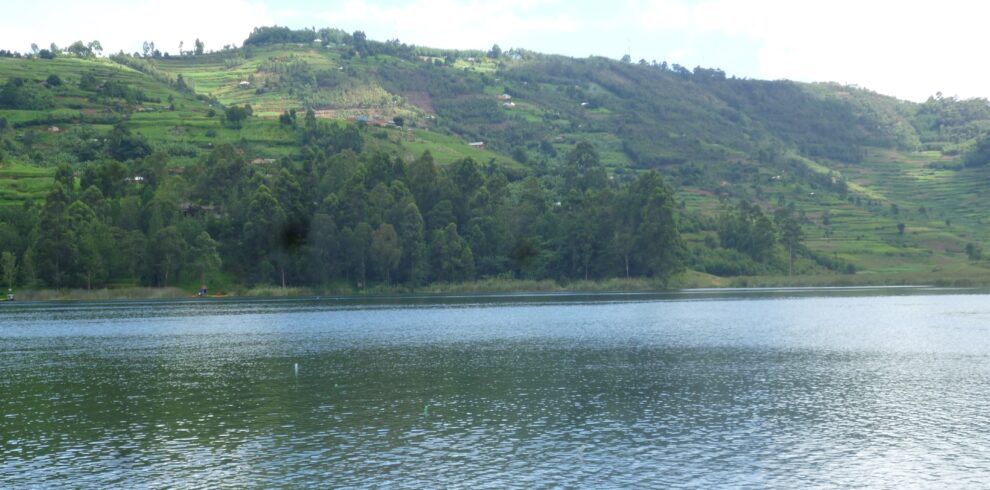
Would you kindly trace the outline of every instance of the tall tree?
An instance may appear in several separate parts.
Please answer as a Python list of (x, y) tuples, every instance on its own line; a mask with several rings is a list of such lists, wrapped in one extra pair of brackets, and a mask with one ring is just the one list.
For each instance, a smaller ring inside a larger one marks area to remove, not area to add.
[(636, 237), (638, 261), (643, 273), (666, 282), (670, 276), (683, 268), (683, 259), (684, 245), (678, 229), (676, 217), (676, 209), (671, 191), (657, 172), (651, 171), (639, 177), (632, 187), (632, 192), (636, 193), (636, 199), (642, 203), (639, 209), (639, 223)]
[(390, 284), (390, 277), (391, 271), (397, 267), (402, 257), (402, 247), (399, 241), (399, 238), (393, 226), (388, 223), (382, 223), (373, 234), (370, 249), (371, 260), (384, 275), (386, 285)]
[(208, 277), (220, 270), (222, 264), (222, 260), (218, 250), (219, 245), (210, 235), (207, 231), (202, 231), (196, 238), (191, 253), (192, 254), (191, 261), (193, 267), (198, 274), (202, 285), (206, 285)]
[(38, 228), (39, 238), (36, 244), (36, 252), (37, 268), (40, 278), (49, 286), (60, 289), (68, 282), (68, 268), (75, 263), (78, 252), (72, 230), (68, 222), (67, 210), (71, 201), (61, 182), (56, 180), (46, 198)]
[(168, 226), (159, 230), (151, 239), (149, 256), (154, 268), (155, 285), (168, 287), (170, 278), (175, 278), (181, 268), (183, 260), (189, 246), (175, 226)]
[(328, 284), (336, 271), (336, 258), (338, 254), (339, 240), (337, 227), (332, 217), (326, 214), (320, 213), (314, 216), (310, 228), (307, 243), (309, 262), (309, 270), (315, 283), (322, 286)]
[(12, 290), (18, 273), (17, 257), (11, 251), (4, 251), (0, 256), (0, 272), (2, 272), (3, 281), (8, 286), (8, 290)]
[(396, 223), (397, 232), (403, 251), (403, 256), (400, 264), (407, 281), (416, 286), (426, 278), (428, 265), (425, 259), (426, 251), (424, 221), (415, 202), (408, 202), (404, 207), (400, 216)]
[(67, 211), (70, 226), (72, 230), (72, 235), (76, 241), (77, 261), (71, 266), (76, 285), (84, 285), (88, 289), (92, 289), (93, 285), (102, 285), (107, 276), (107, 263), (105, 259), (112, 247), (112, 242), (107, 226), (101, 222), (92, 208), (84, 202), (80, 200), (72, 203)]
[(803, 233), (798, 219), (794, 216), (793, 209), (789, 207), (778, 209), (775, 213), (775, 220), (780, 236), (779, 240), (786, 249), (788, 253), (788, 275), (793, 275), (793, 265), (796, 252), (803, 238)]
[(454, 223), (450, 223), (446, 227), (432, 231), (430, 243), (430, 257), (433, 262), (433, 271), (436, 280), (447, 282), (465, 281), (474, 277), (474, 258), (469, 244), (460, 236)]
[(569, 189), (577, 189), (582, 191), (593, 188), (603, 188), (607, 182), (607, 176), (597, 151), (590, 143), (583, 141), (578, 143), (574, 149), (568, 153), (565, 160), (566, 164), (564, 174), (566, 184)]
[[(262, 184), (254, 192), (250, 202), (246, 221), (243, 226), (242, 231), (243, 257), (248, 270), (253, 270), (254, 281), (266, 283), (273, 279), (270, 274), (274, 269), (274, 262), (282, 244), (283, 228), (285, 217), (284, 211), (268, 187)], [(284, 268), (280, 272), (284, 284)]]

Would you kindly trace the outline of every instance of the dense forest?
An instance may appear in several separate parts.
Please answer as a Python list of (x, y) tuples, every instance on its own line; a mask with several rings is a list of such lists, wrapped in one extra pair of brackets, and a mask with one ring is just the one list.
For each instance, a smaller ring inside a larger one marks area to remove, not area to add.
[[(317, 122), (310, 111), (305, 128), (299, 130), (304, 148), (296, 162), (251, 164), (237, 147), (223, 144), (183, 174), (168, 173), (168, 156), (159, 152), (136, 160), (113, 150), (86, 165), (77, 181), (68, 165), (58, 168), (54, 184), (41, 205), (26, 202), (21, 209), (5, 209), (0, 244), (20, 259), (21, 276), (26, 284), (54, 288), (90, 288), (134, 281), (148, 286), (168, 286), (191, 280), (208, 282), (222, 271), (246, 285), (263, 284), (325, 286), (344, 281), (360, 287), (369, 283), (418, 285), (438, 281), (463, 281), (481, 277), (506, 277), (567, 279), (642, 276), (664, 280), (683, 267), (684, 254), (672, 192), (657, 172), (645, 173), (626, 186), (610, 182), (593, 147), (584, 143), (569, 154), (557, 202), (535, 176), (511, 185), (502, 170), (467, 159), (439, 168), (428, 152), (407, 164), (382, 153), (361, 153), (363, 135), (356, 127)], [(117, 139), (136, 139), (120, 128)], [(140, 141), (110, 146), (140, 146)]]

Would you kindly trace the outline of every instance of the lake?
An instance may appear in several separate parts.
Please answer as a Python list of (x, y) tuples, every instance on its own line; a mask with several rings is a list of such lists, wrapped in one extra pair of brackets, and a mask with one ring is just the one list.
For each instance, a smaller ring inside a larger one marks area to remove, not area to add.
[(242, 488), (247, 487), (687, 487), (780, 488), (854, 486), (877, 488), (932, 487), (984, 487), (990, 479), (990, 295), (967, 290), (867, 289), (842, 290), (696, 291), (670, 294), (503, 296), (420, 298), (250, 300), (195, 300), (172, 302), (17, 303), (0, 305), (0, 487)]

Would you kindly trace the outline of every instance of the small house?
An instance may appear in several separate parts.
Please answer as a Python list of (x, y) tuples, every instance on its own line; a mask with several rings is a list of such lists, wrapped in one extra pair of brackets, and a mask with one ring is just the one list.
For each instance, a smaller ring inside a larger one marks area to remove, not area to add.
[(252, 84), (248, 81), (245, 80), (238, 83), (239, 88), (249, 88), (251, 85)]
[(62, 130), (57, 126), (52, 126), (48, 128), (48, 131), (52, 133), (58, 133)]
[(251, 164), (256, 165), (270, 165), (275, 163), (277, 159), (269, 158), (255, 158), (250, 161)]
[(504, 93), (502, 94), (497, 96), (498, 99), (503, 100), (509, 100), (513, 97), (511, 95)]
[(516, 104), (513, 102), (504, 102), (502, 105), (507, 108), (514, 108)]
[(470, 147), (478, 149), (485, 149), (485, 143), (483, 142), (470, 142), (469, 145)]

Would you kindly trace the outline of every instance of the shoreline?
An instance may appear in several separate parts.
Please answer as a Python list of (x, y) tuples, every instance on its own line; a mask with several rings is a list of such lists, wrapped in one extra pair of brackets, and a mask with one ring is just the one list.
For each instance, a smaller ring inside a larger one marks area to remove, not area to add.
[[(667, 284), (648, 279), (613, 279), (598, 281), (578, 281), (562, 284), (552, 280), (525, 280), (491, 279), (459, 283), (439, 283), (416, 288), (378, 285), (364, 290), (351, 287), (311, 288), (264, 286), (218, 291), (205, 299), (246, 298), (335, 297), (354, 297), (439, 296), (457, 294), (481, 295), (496, 294), (667, 293), (681, 291), (721, 291), (793, 288), (943, 287), (952, 288), (972, 288), (990, 286), (990, 275), (964, 274), (869, 274), (814, 276), (747, 276), (724, 278), (696, 272), (688, 272), (676, 276)], [(79, 301), (165, 299), (197, 299), (195, 291), (178, 288), (125, 287), (88, 290), (70, 290), (30, 289), (16, 291), (16, 301)]]

